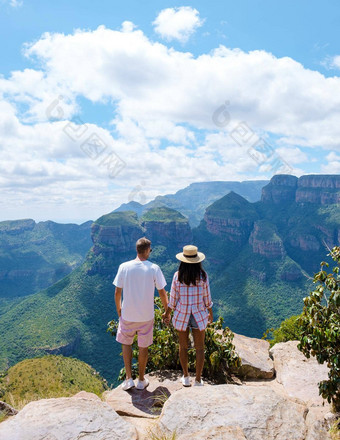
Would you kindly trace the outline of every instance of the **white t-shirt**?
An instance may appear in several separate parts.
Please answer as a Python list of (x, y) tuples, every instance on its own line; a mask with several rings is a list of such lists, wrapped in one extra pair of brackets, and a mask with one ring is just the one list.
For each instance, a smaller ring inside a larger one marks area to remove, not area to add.
[(121, 264), (113, 283), (116, 287), (123, 288), (123, 299), (121, 315), (124, 320), (134, 322), (142, 322), (154, 319), (154, 295), (155, 287), (159, 290), (163, 289), (166, 285), (166, 281), (159, 266), (148, 261), (141, 261), (136, 259)]

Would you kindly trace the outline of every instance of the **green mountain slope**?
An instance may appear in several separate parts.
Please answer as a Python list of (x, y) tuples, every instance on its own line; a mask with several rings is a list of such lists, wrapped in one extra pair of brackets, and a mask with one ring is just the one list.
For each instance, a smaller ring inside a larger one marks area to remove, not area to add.
[(86, 254), (91, 246), (90, 232), (91, 220), (81, 225), (71, 224), (58, 224), (51, 221), (36, 223), (31, 219), (21, 220), (0, 222), (0, 298), (10, 298), (32, 294), (54, 283), (69, 273), (83, 262)]

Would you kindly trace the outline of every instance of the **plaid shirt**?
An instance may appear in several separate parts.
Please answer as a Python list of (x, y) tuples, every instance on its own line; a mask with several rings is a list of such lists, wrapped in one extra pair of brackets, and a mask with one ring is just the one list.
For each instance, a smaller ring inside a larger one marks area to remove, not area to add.
[(169, 307), (174, 310), (172, 322), (175, 328), (180, 331), (185, 331), (187, 328), (190, 315), (193, 314), (200, 331), (204, 330), (207, 327), (209, 314), (207, 309), (212, 307), (213, 303), (211, 298), (208, 275), (205, 282), (201, 279), (196, 286), (192, 285), (188, 286), (179, 282), (178, 279), (178, 272), (176, 272), (173, 277), (170, 294)]

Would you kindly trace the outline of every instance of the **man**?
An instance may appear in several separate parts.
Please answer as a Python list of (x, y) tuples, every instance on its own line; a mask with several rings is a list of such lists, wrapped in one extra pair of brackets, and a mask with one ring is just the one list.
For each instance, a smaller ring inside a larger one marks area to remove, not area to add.
[[(138, 337), (139, 357), (138, 355), (139, 371), (139, 377), (137, 383), (136, 388), (141, 390), (145, 388), (149, 385), (149, 381), (144, 377), (148, 356), (148, 346), (152, 345), (153, 341), (154, 299), (155, 286), (158, 291), (165, 310), (167, 309), (168, 300), (165, 288), (166, 282), (162, 272), (158, 265), (151, 263), (148, 259), (152, 251), (151, 246), (151, 241), (144, 237), (136, 242), (137, 257), (133, 260), (124, 263), (120, 265), (116, 276), (113, 283), (116, 287), (115, 292), (115, 302), (117, 311), (119, 318), (119, 323), (116, 340), (122, 344), (123, 359), (126, 371), (126, 378), (122, 385), (122, 389), (125, 391), (135, 386), (132, 376), (132, 344), (134, 336), (137, 332)], [(123, 305), (122, 302), (122, 290), (123, 292)]]

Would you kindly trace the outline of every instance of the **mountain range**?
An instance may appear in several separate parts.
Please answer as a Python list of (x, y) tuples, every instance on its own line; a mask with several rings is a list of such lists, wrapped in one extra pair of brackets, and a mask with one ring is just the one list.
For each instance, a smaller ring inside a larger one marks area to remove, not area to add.
[(165, 206), (177, 210), (187, 217), (191, 227), (198, 226), (204, 215), (206, 208), (214, 202), (222, 197), (232, 191), (240, 195), (250, 202), (260, 201), (262, 188), (269, 182), (265, 180), (255, 180), (242, 182), (228, 181), (198, 182), (191, 184), (187, 187), (178, 191), (174, 194), (169, 194), (162, 196), (158, 196), (153, 200), (145, 204), (141, 204), (135, 201), (123, 204), (114, 211), (134, 211), (140, 216), (146, 211), (151, 208)]
[(250, 202), (235, 192), (230, 192), (207, 207), (203, 218), (197, 227), (191, 228), (187, 216), (167, 206), (154, 207), (139, 215), (132, 211), (118, 211), (100, 217), (91, 226), (92, 247), (82, 265), (49, 288), (29, 296), (5, 310), (0, 317), (0, 368), (6, 368), (25, 358), (49, 353), (71, 355), (88, 363), (110, 382), (114, 381), (121, 366), (120, 347), (106, 331), (107, 324), (115, 315), (113, 278), (121, 262), (135, 257), (135, 240), (144, 235), (152, 240), (152, 260), (161, 266), (170, 288), (171, 277), (179, 265), (174, 255), (186, 244), (195, 243), (207, 256), (204, 266), (210, 277), (215, 316), (222, 315), (232, 331), (253, 337), (261, 337), (264, 330), (277, 325), (286, 317), (302, 312), (303, 300), (311, 286), (311, 278), (328, 252), (327, 248), (340, 242), (340, 175), (309, 175), (298, 178), (288, 175), (277, 175), (263, 188), (261, 201)]
[(75, 224), (60, 224), (50, 221), (36, 223), (33, 219), (22, 219), (24, 220), (4, 221), (0, 222), (0, 313), (3, 306), (14, 298), (19, 298), (36, 292), (53, 284), (68, 274), (82, 263), (91, 245), (90, 231), (92, 220), (79, 225)]

